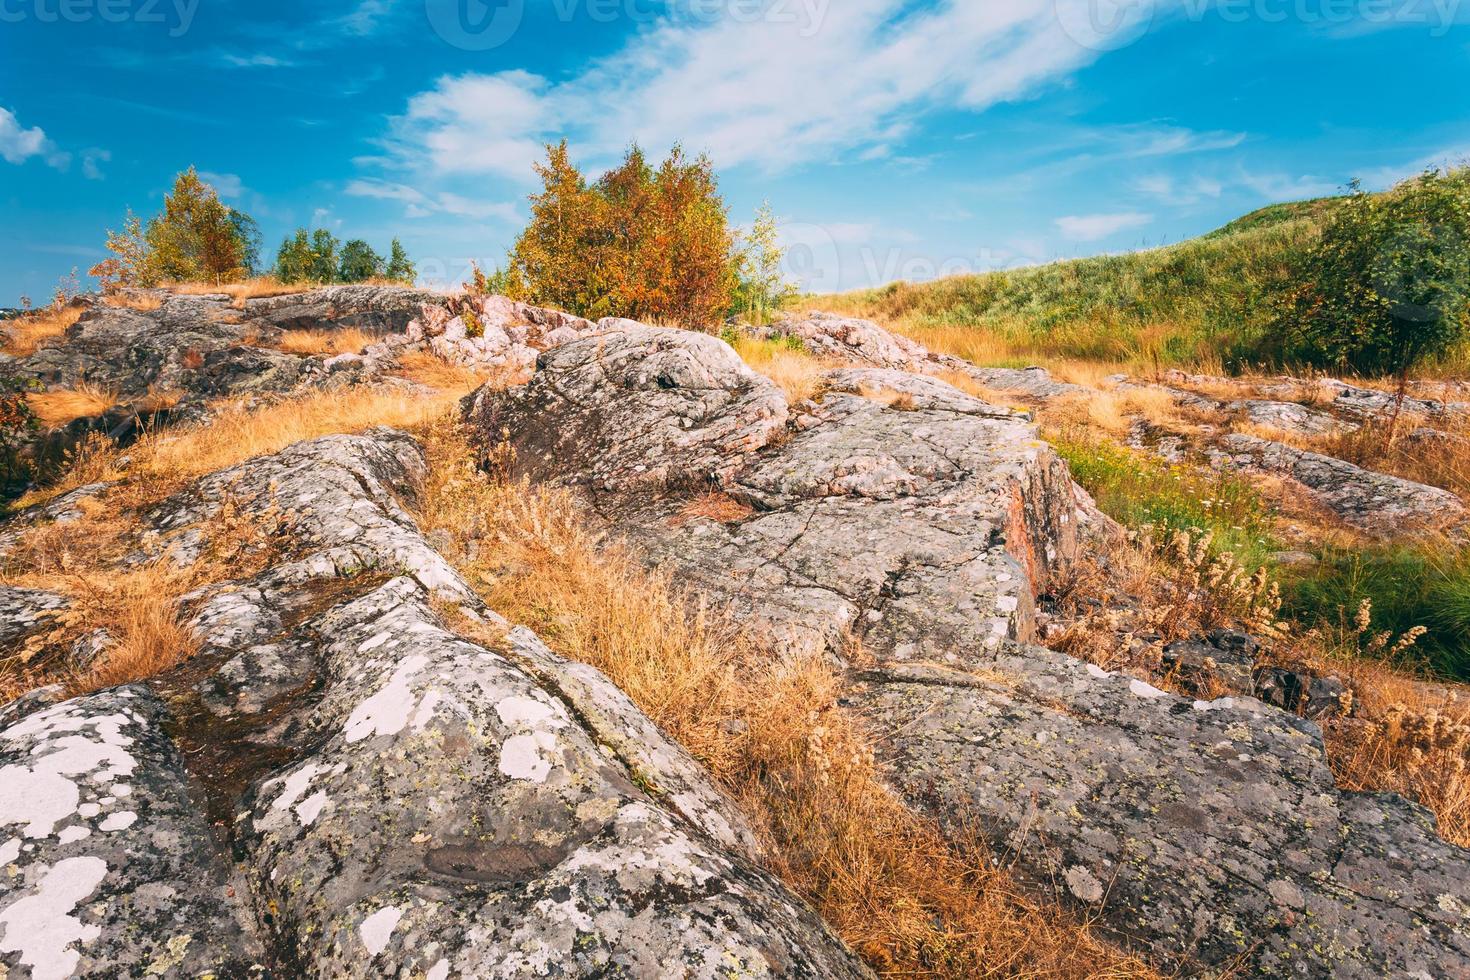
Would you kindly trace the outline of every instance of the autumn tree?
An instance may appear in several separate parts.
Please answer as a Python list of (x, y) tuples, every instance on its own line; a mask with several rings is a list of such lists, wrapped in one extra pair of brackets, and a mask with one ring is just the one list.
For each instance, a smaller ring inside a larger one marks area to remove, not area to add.
[(88, 274), (98, 278), (103, 292), (109, 292), (126, 287), (148, 287), (156, 284), (155, 274), (148, 261), (149, 249), (143, 233), (140, 219), (128, 208), (121, 233), (108, 229), (105, 247), (112, 255), (90, 268)]
[(150, 222), (145, 233), (150, 271), (161, 280), (225, 282), (241, 277), (246, 271), (246, 245), (242, 242), (230, 208), (221, 202), (215, 190), (202, 180), (195, 169), (191, 167), (177, 177), (172, 192), (165, 197), (164, 211)]
[(103, 290), (137, 286), (146, 287), (165, 281), (204, 281), (218, 284), (252, 274), (259, 260), (260, 233), (252, 217), (221, 202), (215, 190), (192, 167), (177, 176), (171, 192), (165, 197), (164, 210), (145, 225), (129, 209), (121, 232), (108, 231), (106, 246), (111, 255), (88, 271), (102, 281)]
[(735, 284), (733, 236), (711, 162), (703, 156), (691, 161), (677, 145), (656, 170), (638, 147), (631, 147), (621, 164), (590, 185), (571, 162), (566, 142), (548, 148), (547, 161), (535, 167), (544, 187), (531, 197), (532, 219), (512, 249), (508, 277), (513, 293), (528, 301), (563, 308), (591, 318), (613, 315), (649, 320), (663, 320), (707, 328), (729, 309)]

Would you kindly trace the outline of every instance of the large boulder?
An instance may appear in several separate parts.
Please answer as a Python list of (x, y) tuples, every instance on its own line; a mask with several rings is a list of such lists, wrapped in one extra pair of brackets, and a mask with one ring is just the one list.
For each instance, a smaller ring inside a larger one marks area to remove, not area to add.
[[(767, 624), (777, 651), (844, 659), (856, 645), (865, 655), (846, 700), (869, 718), (898, 793), (962, 841), (984, 833), (1026, 879), (1185, 971), (1236, 968), (1276, 976), (1470, 975), (1470, 854), (1436, 837), (1428, 811), (1399, 799), (1336, 790), (1316, 725), (1248, 698), (1192, 701), (1024, 642), (1031, 637), (1033, 599), (1074, 561), (1081, 513), (1066, 469), (1024, 420), (929, 379), (921, 386), (878, 372), (835, 372), (819, 407), (795, 412), (785, 435), (752, 453), (741, 447), (718, 466), (718, 482), (653, 495), (627, 483), (597, 479), (598, 455), (569, 445), (538, 456), (534, 475), (585, 487), (595, 509), (693, 590), (734, 605), (749, 621)], [(578, 410), (553, 391), (586, 398), (580, 359), (544, 358), (536, 382), (506, 400), (515, 412), (471, 415), (490, 437), (533, 447)], [(616, 417), (627, 449), (649, 470), (678, 465), (679, 449), (654, 436), (694, 408), (708, 405), (705, 385), (669, 375), (657, 398)], [(619, 373), (638, 376), (663, 349), (649, 334), (618, 346)], [(708, 506), (704, 493), (712, 486), (737, 506)]]
[(1190, 702), (1057, 654), (1030, 648), (1008, 651), (993, 662), (990, 677), (929, 670), (871, 673), (853, 694), (882, 730), (902, 733), (883, 743), (894, 781), (902, 794), (960, 836), (983, 827), (1024, 877), (1099, 915), (1104, 923), (1176, 962), (1235, 966), (1254, 975), (1289, 977), (1461, 976), (1470, 973), (1470, 854), (1438, 837), (1428, 812), (1397, 797), (1346, 793), (1335, 789), (1317, 726), (1248, 698)]
[(498, 450), (502, 441), (513, 453), (512, 470), (539, 479), (570, 477), (600, 489), (639, 487), (654, 490), (671, 485), (705, 485), (718, 480), (745, 456), (763, 446), (784, 428), (787, 412), (784, 396), (770, 381), (750, 370), (724, 342), (706, 335), (634, 324), (601, 330), (541, 355), (536, 376), (525, 386), (501, 391), (490, 385), (465, 400), (464, 413), (489, 451)]
[(985, 388), (1014, 394), (1036, 402), (1044, 402), (1057, 397), (1087, 393), (1089, 389), (1056, 380), (1043, 368), (983, 368), (959, 357), (933, 352), (918, 342), (887, 330), (872, 321), (822, 312), (811, 312), (804, 316), (785, 317), (758, 333), (767, 337), (789, 337), (800, 340), (809, 351), (830, 361), (924, 374), (963, 376)]
[[(255, 962), (279, 977), (621, 975), (863, 977), (869, 972), (784, 885), (760, 867), (757, 835), (703, 769), (594, 669), (564, 661), (535, 637), (487, 610), (423, 537), (404, 507), (426, 472), (422, 448), (400, 432), (316, 439), (210, 476), (143, 515), (153, 550), (183, 564), (208, 543), (202, 531), (225, 510), (255, 522), (280, 549), (249, 579), (215, 584), (183, 600), (183, 611), (200, 647), (193, 660), (149, 683), (174, 709), (167, 723), (158, 699), (140, 687), (46, 706), (54, 691), (0, 714), (0, 866), (0, 964), (14, 976), (244, 976)], [(448, 629), (448, 616), (466, 621), (474, 640)]]

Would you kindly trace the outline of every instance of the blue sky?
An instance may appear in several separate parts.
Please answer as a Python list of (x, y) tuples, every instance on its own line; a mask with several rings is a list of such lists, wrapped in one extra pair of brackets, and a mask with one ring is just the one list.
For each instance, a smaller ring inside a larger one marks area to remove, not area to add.
[(59, 274), (97, 261), (106, 228), (119, 226), (125, 207), (151, 215), (176, 172), (193, 163), (265, 229), (268, 252), (298, 224), (386, 245), (399, 234), (429, 281), (459, 281), (472, 258), (496, 265), (522, 223), (541, 144), (565, 136), (588, 171), (609, 165), (633, 139), (660, 154), (675, 140), (713, 155), (733, 217), (743, 222), (767, 198), (784, 223), (791, 274), (813, 289), (835, 289), (1155, 245), (1196, 235), (1265, 203), (1333, 192), (1353, 176), (1377, 187), (1429, 164), (1470, 158), (1470, 0), (469, 0), (322, 0), (310, 4), (221, 0), (0, 0), (0, 306), (48, 295)]

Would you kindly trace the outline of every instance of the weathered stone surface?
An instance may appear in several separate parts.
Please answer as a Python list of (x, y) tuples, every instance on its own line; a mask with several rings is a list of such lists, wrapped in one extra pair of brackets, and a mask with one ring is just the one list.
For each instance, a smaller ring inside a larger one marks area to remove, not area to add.
[(491, 446), (509, 431), (514, 471), (540, 480), (568, 476), (602, 489), (708, 483), (732, 469), (745, 455), (758, 449), (784, 428), (787, 414), (785, 399), (773, 383), (750, 370), (725, 343), (704, 334), (634, 325), (600, 331), (541, 355), (536, 376), (526, 386), (500, 391), (488, 387), (465, 400), (465, 414)]
[(1313, 409), (1295, 402), (1252, 400), (1240, 400), (1226, 403), (1222, 406), (1226, 411), (1238, 413), (1252, 423), (1298, 436), (1309, 437), (1334, 434), (1359, 428), (1357, 424), (1344, 421), (1329, 413)]
[(0, 661), (19, 654), (27, 639), (55, 628), (59, 615), (71, 605), (70, 601), (63, 596), (48, 591), (0, 586)]
[(952, 411), (978, 417), (1019, 418), (1023, 415), (1007, 407), (995, 406), (933, 377), (901, 370), (870, 368), (852, 368), (832, 371), (824, 377), (823, 386), (826, 391), (891, 399), (896, 406), (924, 410)]
[(1231, 963), (1258, 975), (1323, 977), (1458, 976), (1470, 969), (1470, 855), (1437, 837), (1429, 813), (1400, 799), (1343, 793), (1335, 790), (1316, 726), (1246, 698), (1193, 703), (1042, 650), (1019, 649), (996, 658), (997, 679), (922, 673), (874, 675), (857, 696), (884, 731), (901, 732), (887, 753), (895, 780), (905, 796), (957, 831), (983, 825), (1018, 856), (1017, 869), (1040, 884), (1055, 881), (1074, 901), (1100, 912), (1107, 924), (1182, 962)]
[(777, 321), (770, 329), (775, 335), (799, 338), (807, 349), (815, 355), (881, 367), (910, 371), (920, 370), (929, 357), (929, 351), (918, 343), (885, 330), (871, 321), (822, 312), (813, 312), (803, 317), (790, 317)]
[(601, 744), (611, 747), (638, 778), (657, 773), (656, 791), (663, 802), (722, 845), (757, 861), (764, 853), (754, 831), (732, 803), (712, 782), (708, 773), (692, 756), (662, 733), (631, 699), (595, 668), (558, 657), (530, 631), (519, 626), (508, 633), (504, 652), (568, 705), (586, 728)]
[(411, 496), (427, 470), (421, 449), (409, 435), (380, 428), (359, 436), (331, 436), (292, 446), (273, 456), (256, 459), (204, 478), (190, 490), (164, 503), (147, 517), (177, 561), (190, 562), (202, 542), (198, 527), (219, 512), (227, 499), (237, 510), (271, 516), (278, 536), (307, 546), (268, 570), (269, 581), (276, 587), (322, 578), (336, 578), (371, 570), (409, 573), (431, 592), (453, 599), (468, 599), (472, 594), (449, 564), (423, 540), (415, 523), (399, 503), (399, 496)]
[[(861, 976), (865, 972), (775, 880), (725, 851), (643, 793), (625, 763), (604, 752), (563, 703), (500, 654), (464, 641), (438, 627), (418, 584), (403, 578), (328, 613), (311, 629), (325, 639), (327, 686), (308, 723), (315, 747), (304, 760), (262, 784), (239, 830), (260, 895), (281, 909), (289, 957), (310, 975), (364, 975), (388, 970), (473, 976), (601, 975), (774, 976)], [(661, 772), (639, 777), (657, 785)]]
[(1255, 693), (1264, 702), (1288, 711), (1301, 712), (1306, 718), (1317, 719), (1330, 718), (1347, 714), (1352, 704), (1351, 693), (1339, 678), (1319, 676), (1305, 669), (1290, 669), (1271, 665), (1256, 672)]
[(1297, 481), (1317, 500), (1345, 522), (1367, 533), (1393, 538), (1418, 529), (1446, 532), (1462, 526), (1467, 516), (1463, 502), (1451, 492), (1361, 468), (1345, 461), (1244, 434), (1231, 434), (1224, 439), (1216, 456), (1217, 464), (1281, 474)]
[[(1461, 975), (1470, 971), (1470, 854), (1436, 837), (1427, 812), (1394, 798), (1361, 797), (1335, 790), (1316, 726), (1249, 698), (1193, 702), (1009, 638), (1027, 636), (1034, 590), (1067, 566), (1075, 551), (1076, 510), (1067, 472), (1022, 420), (963, 412), (964, 395), (923, 387), (898, 400), (873, 377), (848, 377), (832, 385), (870, 393), (871, 399), (831, 391), (765, 448), (733, 458), (717, 489), (754, 508), (748, 518), (717, 522), (684, 510), (678, 493), (663, 501), (585, 478), (596, 462), (570, 451), (546, 455), (536, 475), (590, 487), (594, 506), (692, 588), (734, 603), (745, 616), (768, 625), (779, 648), (842, 657), (854, 636), (879, 664), (848, 694), (869, 717), (899, 792), (957, 834), (990, 832), (1024, 877), (1098, 913), (1102, 922), (1187, 969), (1230, 964), (1269, 976)], [(513, 445), (561, 418), (558, 402), (517, 401), (519, 413), (502, 421)], [(641, 421), (646, 429), (703, 397), (702, 387), (669, 385)], [(536, 383), (550, 392), (576, 367), (545, 359)], [(647, 466), (659, 466), (659, 442), (639, 444)]]
[(1259, 644), (1251, 636), (1231, 630), (1216, 630), (1204, 637), (1170, 644), (1162, 651), (1162, 670), (1182, 688), (1195, 696), (1214, 697), (1225, 695), (1250, 696), (1255, 695), (1254, 670)]
[[(58, 904), (18, 905), (17, 921), (87, 913), (45, 942), (80, 944), (86, 976), (143, 975), (150, 963), (167, 975), (241, 976), (256, 958), (278, 976), (735, 976), (862, 977), (870, 974), (804, 904), (756, 864), (756, 835), (701, 768), (596, 670), (567, 662), (484, 607), (423, 537), (403, 508), (425, 473), (422, 449), (401, 432), (380, 431), (314, 440), (205, 478), (145, 516), (166, 555), (187, 563), (202, 544), (199, 530), (225, 507), (260, 520), (284, 550), (251, 580), (218, 584), (183, 600), (201, 648), (194, 661), (154, 682), (180, 713), (170, 730), (189, 758), (189, 771), (160, 729), (161, 707), (141, 688), (48, 706), (45, 698), (0, 712), (8, 737), (57, 719), (58, 766), (83, 789), (73, 812), (97, 823), (86, 840), (44, 793), (45, 813), (7, 791), (30, 785), (0, 777), (0, 858), (11, 859), (5, 823), (50, 818), (66, 851), (38, 852), (29, 879), (0, 878), (0, 921), (7, 913), (7, 886), (44, 891), (46, 867), (73, 854), (100, 857), (111, 878)], [(99, 728), (102, 747), (82, 747), (72, 734), (97, 698), (127, 698), (132, 708), (97, 702), (125, 729)], [(444, 601), (505, 640), (481, 646), (447, 631), (435, 608)], [(216, 819), (245, 879), (231, 892), (203, 832)], [(19, 932), (0, 932), (0, 950), (28, 958), (45, 951)], [(124, 746), (138, 761), (134, 775), (110, 746)], [(257, 939), (241, 934), (234, 920), (262, 923)], [(19, 764), (38, 766), (29, 744), (17, 748)], [(124, 949), (112, 935), (143, 936)], [(106, 785), (131, 774), (126, 791)]]
[(446, 296), (438, 292), (395, 286), (341, 285), (307, 290), (295, 294), (249, 299), (242, 304), (244, 314), (253, 321), (281, 329), (326, 329), (351, 327), (378, 334), (401, 333), (412, 320), (420, 316), (424, 305), (443, 305)]
[(161, 729), (164, 708), (154, 696), (140, 688), (122, 688), (40, 710), (0, 730), (0, 973), (43, 980), (78, 977), (246, 975), (262, 953), (237, 920), (240, 907), (230, 899), (226, 863), (219, 855), (198, 805), (191, 799), (181, 758)]

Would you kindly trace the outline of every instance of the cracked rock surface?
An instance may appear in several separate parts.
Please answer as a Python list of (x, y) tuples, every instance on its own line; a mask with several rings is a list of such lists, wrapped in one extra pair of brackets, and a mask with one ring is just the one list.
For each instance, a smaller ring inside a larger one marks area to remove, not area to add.
[(1369, 533), (1385, 537), (1401, 535), (1415, 527), (1444, 532), (1464, 525), (1468, 515), (1463, 501), (1450, 491), (1363, 469), (1343, 460), (1237, 432), (1225, 437), (1215, 457), (1217, 464), (1280, 474), (1291, 478), (1309, 491), (1312, 496), (1348, 524)]
[[(185, 611), (202, 644), (194, 659), (142, 686), (50, 704), (54, 690), (0, 712), (0, 963), (11, 978), (83, 976), (532, 977), (536, 976), (863, 977), (869, 972), (784, 885), (758, 866), (755, 834), (702, 768), (595, 670), (566, 661), (486, 608), (424, 539), (404, 508), (426, 470), (421, 447), (401, 432), (378, 430), (305, 442), (204, 479), (144, 516), (165, 554), (187, 563), (202, 545), (200, 529), (226, 506), (266, 521), (284, 551), (251, 579), (215, 585), (185, 599)], [(474, 642), (446, 628), (451, 613), (479, 622)]]
[[(682, 451), (660, 435), (695, 414), (703, 431), (721, 432), (710, 406), (745, 404), (730, 391), (710, 400), (710, 370), (671, 377), (632, 425), (619, 427), (616, 469), (600, 468), (596, 453), (546, 450), (545, 432), (576, 424), (598, 378), (596, 337), (563, 347), (523, 390), (467, 401), (468, 417), (533, 459), (533, 475), (583, 487), (593, 508), (691, 585), (767, 626), (778, 649), (842, 657), (854, 635), (879, 666), (854, 674), (850, 701), (868, 717), (900, 795), (957, 835), (986, 832), (1026, 880), (1098, 916), (1100, 922), (1184, 970), (1233, 966), (1264, 975), (1297, 977), (1460, 976), (1470, 974), (1470, 854), (1436, 837), (1428, 812), (1397, 797), (1347, 793), (1335, 789), (1317, 726), (1248, 698), (1193, 702), (1027, 643), (1033, 596), (1075, 556), (1079, 508), (1066, 470), (1025, 421), (926, 377), (921, 384), (877, 372), (836, 372), (820, 405), (793, 411), (786, 430), (738, 447), (709, 484), (651, 499), (636, 473), (678, 466)], [(700, 515), (697, 495), (711, 488), (748, 506), (748, 516), (718, 521)], [(637, 353), (624, 342), (615, 349), (618, 373), (638, 376)], [(671, 342), (650, 332), (642, 354), (652, 361)], [(724, 363), (704, 341), (685, 347)]]

